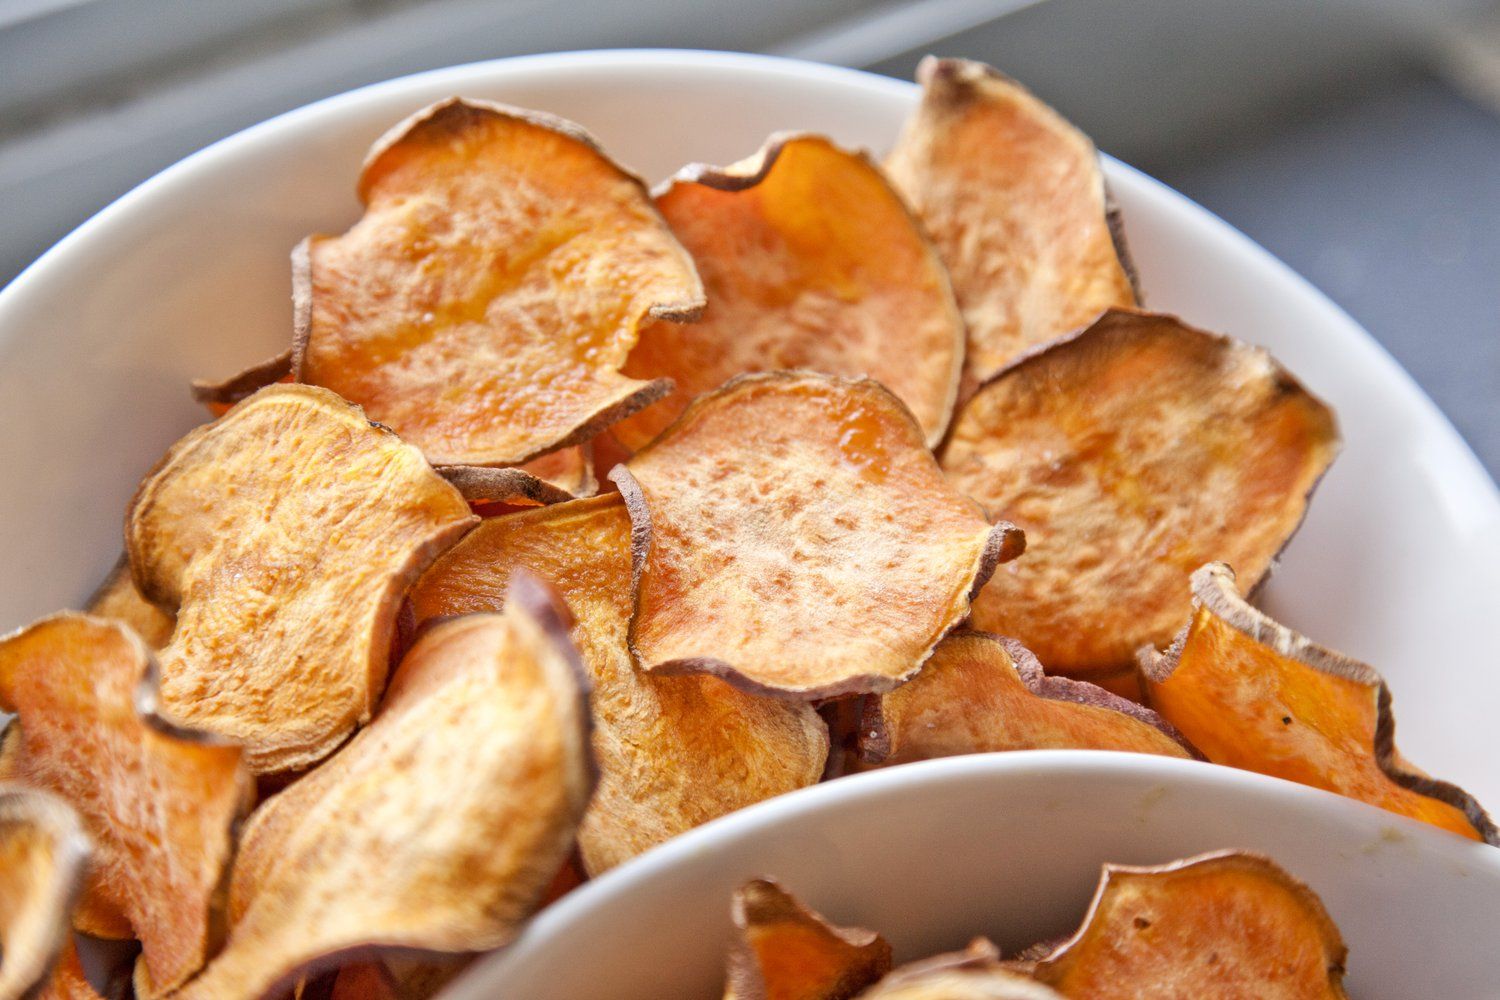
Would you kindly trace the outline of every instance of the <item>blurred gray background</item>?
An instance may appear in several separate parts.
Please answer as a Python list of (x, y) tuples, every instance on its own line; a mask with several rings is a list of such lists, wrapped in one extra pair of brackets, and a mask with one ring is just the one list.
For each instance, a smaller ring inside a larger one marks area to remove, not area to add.
[(859, 67), (907, 78), (924, 52), (982, 58), (1021, 79), (1094, 136), (1101, 148), (1164, 180), (1236, 225), (1327, 292), (1378, 337), (1446, 411), (1494, 476), (1500, 469), (1500, 3), (1495, 0), (931, 0), (566, 0), (0, 0), (0, 285), (96, 210), (161, 168), (224, 135), (309, 101), (387, 77), (449, 64), (521, 53), (604, 47), (661, 46), (763, 51)]

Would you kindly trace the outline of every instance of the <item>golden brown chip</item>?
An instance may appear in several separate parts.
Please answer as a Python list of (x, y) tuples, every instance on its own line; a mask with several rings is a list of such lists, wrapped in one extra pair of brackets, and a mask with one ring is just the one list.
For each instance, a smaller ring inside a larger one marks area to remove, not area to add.
[(170, 990), (198, 970), (214, 947), (233, 830), (250, 804), (251, 782), (241, 763), (241, 751), (163, 721), (155, 714), (156, 678), (149, 651), (134, 633), (117, 623), (66, 611), (44, 619), (0, 641), (0, 709), (17, 714), (16, 731), (7, 735), (3, 778), (53, 792), (77, 809), (96, 850), (73, 920), (80, 931), (107, 938), (137, 937), (152, 985), (141, 994), (152, 998)]
[(619, 372), (645, 318), (692, 319), (702, 310), (703, 292), (692, 263), (657, 212), (643, 183), (610, 159), (578, 126), (540, 113), (456, 98), (434, 105), (395, 127), (372, 148), (359, 183), (365, 216), (342, 236), (312, 236), (294, 254), (295, 337), (292, 369), (297, 380), (324, 386), (357, 403), (440, 465), (503, 465), (519, 463), (559, 446), (576, 443), (667, 392), (669, 384), (636, 381)]
[(86, 603), (84, 610), (89, 614), (118, 621), (132, 628), (150, 648), (159, 650), (169, 642), (175, 626), (175, 618), (141, 596), (132, 577), (128, 559), (122, 555), (114, 568)]
[(977, 505), (946, 484), (911, 413), (878, 383), (799, 372), (744, 375), (693, 403), (674, 426), (612, 473), (631, 513), (637, 587), (630, 641), (644, 668), (665, 673), (710, 672), (750, 689), (806, 698), (888, 690), (915, 672), (940, 638), (967, 614), (971, 594), (988, 578), (996, 564), (1019, 553), (1025, 539), (1009, 524), (990, 527)]
[(818, 782), (828, 753), (828, 735), (813, 708), (738, 691), (717, 678), (704, 676), (664, 677), (636, 671), (626, 643), (631, 604), (630, 520), (619, 494), (607, 495), (488, 520), (440, 558), (413, 588), (409, 601), (416, 622), (501, 607), (510, 575), (520, 566), (557, 585), (575, 620), (572, 636), (592, 677), (593, 749), (600, 768), (599, 784), (578, 836), (585, 868), (595, 875), (688, 829), (755, 802)]
[(893, 764), (961, 754), (1032, 749), (1089, 749), (1126, 751), (1182, 757), (1192, 756), (1169, 726), (1153, 712), (1086, 682), (1046, 676), (1040, 663), (1019, 643), (981, 632), (959, 631), (942, 640), (915, 678), (890, 693), (867, 697), (858, 746), (865, 762)]
[(1500, 830), (1471, 795), (1453, 785), (1429, 777), (1402, 758), (1394, 743), (1395, 726), (1389, 690), (1374, 668), (1316, 644), (1251, 607), (1239, 595), (1233, 572), (1223, 564), (1204, 566), (1191, 578), (1196, 607), (1191, 621), (1164, 656), (1143, 653), (1143, 673), (1150, 702), (1214, 763), (1276, 776), (1351, 797), (1477, 839), (1500, 845)]
[(258, 773), (299, 769), (324, 757), (370, 716), (385, 681), (395, 617), (405, 589), (435, 556), (476, 522), (463, 498), (411, 447), (327, 390), (300, 384), (266, 387), (215, 422), (196, 429), (178, 442), (140, 487), (127, 518), (127, 546), (137, 585), (149, 600), (177, 611), (177, 632), (161, 654), (163, 708), (174, 719), (242, 743), (250, 768)]
[(1054, 954), (1038, 963), (1033, 975), (1065, 996), (1103, 1000), (1150, 997), (1154, 1000), (1300, 1000), (1345, 998), (1341, 984), (1347, 948), (1316, 894), (1269, 860), (1249, 853), (1221, 852), (1152, 867), (1106, 865), (1090, 910), (1078, 932)]
[(1000, 961), (998, 949), (989, 941), (981, 938), (973, 942), (964, 951), (938, 956), (899, 967), (859, 997), (884, 1000), (1063, 1000), (1061, 995), (1015, 968), (1015, 963)]
[(1117, 215), (1107, 194), (1096, 151), (1088, 138), (1022, 87), (980, 62), (927, 58), (917, 70), (924, 96), (885, 164), (891, 178), (924, 223), (950, 273), (968, 332), (965, 384), (972, 387), (1030, 349), (1083, 326), (1108, 307), (1135, 306), (1137, 299)]
[(846, 151), (820, 135), (777, 135), (751, 158), (721, 169), (698, 164), (683, 171), (656, 198), (671, 229), (694, 256), (709, 298), (702, 319), (690, 325), (655, 324), (645, 328), (624, 369), (636, 378), (672, 378), (677, 391), (615, 427), (615, 432), (628, 447), (640, 448), (674, 420), (695, 397), (744, 372), (802, 368), (846, 376), (867, 376), (880, 381), (911, 408), (931, 445), (938, 442), (951, 417), (964, 352), (964, 329), (946, 272), (926, 236), (878, 168), (864, 154)]
[(596, 490), (588, 444), (550, 453), (517, 467), (449, 466), (438, 470), (470, 503), (474, 510), (482, 515), (499, 506), (534, 506), (558, 503), (593, 494)]
[(591, 789), (587, 708), (580, 665), (540, 585), (530, 578), (515, 580), (503, 613), (471, 615), (437, 625), (419, 639), (396, 670), (378, 716), (335, 756), (262, 805), (246, 826), (230, 885), (230, 932), (223, 952), (177, 996), (181, 999), (258, 997), (345, 957), (375, 948), (463, 953), (507, 944), (543, 897), (569, 853)]
[(881, 978), (891, 967), (891, 946), (878, 934), (870, 930), (835, 926), (803, 904), (773, 880), (762, 878), (747, 882), (733, 895), (732, 916), (739, 933), (728, 960), (725, 1000), (848, 1000)]
[(1116, 310), (1107, 313), (1086, 330), (1017, 362), (983, 386), (960, 411), (942, 455), (943, 469), (956, 487), (1027, 532), (1027, 556), (996, 574), (974, 602), (974, 627), (1019, 639), (1055, 673), (1094, 678), (1130, 668), (1140, 645), (1165, 645), (1190, 610), (1184, 578), (1207, 560), (1223, 559), (1241, 567), (1245, 589), (1254, 588), (1302, 519), (1310, 493), (1335, 455), (1338, 437), (1332, 413), (1260, 349), (1189, 327), (1172, 316)]
[(0, 786), (0, 999), (9, 1000), (27, 996), (50, 975), (71, 948), (70, 911), (80, 891), (92, 846), (77, 815), (64, 801), (48, 793), (7, 783)]

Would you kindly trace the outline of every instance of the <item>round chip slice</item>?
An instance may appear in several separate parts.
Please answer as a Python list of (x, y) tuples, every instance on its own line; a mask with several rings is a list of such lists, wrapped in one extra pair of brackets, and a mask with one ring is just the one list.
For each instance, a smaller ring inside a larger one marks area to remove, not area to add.
[(941, 637), (967, 615), (970, 597), (999, 563), (1020, 553), (1025, 538), (1010, 524), (989, 525), (980, 508), (946, 483), (911, 412), (876, 382), (797, 372), (744, 375), (694, 402), (670, 429), (611, 474), (623, 494), (633, 523), (636, 606), (631, 628), (631, 644), (646, 669), (664, 673), (713, 672), (751, 690), (807, 699), (889, 690), (916, 672)]
[(0, 998), (7, 1000), (29, 996), (71, 951), (70, 911), (81, 887), (92, 846), (75, 812), (61, 799), (49, 793), (12, 784), (0, 785)]
[(891, 969), (892, 951), (890, 944), (876, 932), (860, 928), (836, 926), (806, 906), (772, 879), (758, 878), (741, 885), (733, 897), (732, 916), (739, 934), (729, 956), (725, 1000), (846, 1000), (877, 981)]
[(804, 369), (879, 380), (910, 407), (931, 445), (940, 440), (951, 416), (964, 350), (964, 328), (945, 270), (923, 231), (880, 171), (864, 154), (844, 150), (822, 136), (793, 134), (773, 136), (755, 156), (722, 169), (697, 164), (681, 172), (657, 195), (657, 204), (671, 228), (694, 257), (707, 290), (708, 304), (700, 321), (686, 325), (658, 323), (645, 328), (624, 369), (635, 378), (672, 378), (677, 391), (616, 426), (613, 431), (627, 447), (640, 448), (669, 424), (694, 397), (741, 373), (780, 369)]

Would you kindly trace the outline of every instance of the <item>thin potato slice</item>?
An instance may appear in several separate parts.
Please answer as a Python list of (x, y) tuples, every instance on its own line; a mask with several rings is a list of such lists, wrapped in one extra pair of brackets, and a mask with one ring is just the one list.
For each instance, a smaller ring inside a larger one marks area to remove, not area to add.
[(365, 216), (342, 236), (312, 236), (294, 254), (295, 334), (292, 371), (297, 380), (331, 388), (416, 445), (437, 465), (509, 465), (579, 441), (666, 393), (670, 384), (637, 381), (619, 372), (645, 318), (694, 319), (703, 307), (703, 291), (691, 260), (660, 218), (643, 183), (607, 157), (594, 140), (574, 124), (539, 113), (457, 98), (438, 103), (396, 126), (370, 150), (359, 184)]
[(370, 949), (470, 952), (504, 946), (539, 904), (569, 853), (592, 786), (587, 707), (580, 666), (560, 620), (539, 584), (531, 578), (514, 581), (503, 613), (472, 615), (437, 625), (418, 640), (396, 671), (377, 717), (331, 759), (269, 800), (252, 816), (242, 839), (230, 887), (230, 932), (222, 953), (177, 995), (181, 1000), (257, 998)]
[(405, 589), (434, 557), (477, 521), (458, 492), (434, 472), (419, 453), (326, 389), (300, 385), (277, 385), (263, 389), (217, 421), (199, 428), (179, 441), (140, 487), (127, 518), (127, 546), (137, 585), (149, 600), (177, 611), (177, 630), (161, 655), (163, 709), (184, 724), (219, 734), (245, 746), (247, 764), (258, 774), (300, 769), (324, 757), (370, 716), (385, 681), (396, 614)]
[(50, 975), (71, 950), (70, 912), (81, 888), (92, 846), (75, 812), (61, 799), (49, 793), (12, 784), (0, 785), (0, 999), (9, 1000), (27, 996)]
[(838, 927), (808, 908), (773, 880), (762, 878), (746, 882), (733, 896), (732, 916), (739, 933), (729, 957), (725, 1000), (849, 1000), (891, 970), (892, 948), (878, 933), (860, 928)]
[(1138, 304), (1116, 211), (1110, 201), (1091, 140), (1015, 82), (979, 62), (928, 58), (917, 69), (924, 99), (885, 163), (888, 173), (927, 228), (950, 273), (968, 332), (965, 384), (972, 387), (1034, 347), (1087, 324), (1104, 309)]
[(488, 520), (436, 562), (412, 590), (409, 602), (416, 622), (501, 607), (511, 573), (522, 567), (557, 585), (575, 620), (572, 636), (592, 677), (593, 750), (600, 767), (599, 785), (579, 833), (579, 850), (588, 873), (595, 875), (697, 825), (770, 797), (818, 782), (828, 754), (828, 734), (812, 707), (740, 692), (719, 679), (705, 676), (663, 677), (636, 671), (626, 641), (631, 605), (630, 518), (618, 493)]
[(1196, 606), (1191, 621), (1163, 657), (1144, 651), (1142, 664), (1149, 701), (1213, 762), (1276, 776), (1351, 797), (1477, 839), (1500, 845), (1500, 831), (1474, 798), (1456, 786), (1429, 777), (1404, 759), (1394, 744), (1395, 725), (1389, 689), (1374, 668), (1314, 643), (1245, 603), (1229, 567), (1213, 563), (1193, 574), (1192, 588)]
[(1089, 749), (1127, 751), (1181, 757), (1192, 756), (1165, 722), (1152, 711), (1088, 683), (1046, 676), (1040, 663), (1021, 644), (985, 633), (964, 631), (952, 633), (939, 644), (916, 677), (890, 693), (868, 697), (859, 734), (859, 751), (864, 762), (894, 764), (961, 754), (1032, 749)]
[(597, 491), (589, 445), (581, 445), (548, 454), (517, 467), (449, 466), (438, 470), (470, 503), (479, 514), (497, 505), (530, 506), (553, 504), (591, 495)]
[(192, 394), (195, 400), (205, 406), (215, 418), (221, 416), (238, 403), (271, 384), (291, 381), (292, 353), (290, 348), (274, 357), (251, 366), (222, 381), (195, 380), (192, 384)]
[(630, 641), (644, 668), (663, 673), (716, 673), (747, 689), (809, 699), (888, 690), (915, 673), (940, 638), (967, 615), (971, 595), (990, 576), (995, 565), (1019, 553), (1025, 540), (1010, 524), (989, 525), (980, 508), (945, 482), (910, 411), (878, 383), (796, 371), (741, 376), (693, 403), (673, 427), (613, 472), (633, 519), (636, 602)]
[(1333, 414), (1260, 349), (1195, 329), (1168, 315), (1114, 310), (1081, 332), (1019, 361), (979, 389), (959, 413), (940, 460), (951, 482), (997, 516), (1016, 522), (1028, 535), (1027, 557), (996, 574), (974, 602), (974, 627), (1018, 638), (1054, 672), (1093, 679), (1132, 668), (1136, 648), (1167, 643), (1190, 610), (1184, 579), (1206, 561), (1221, 559), (1241, 567), (1246, 590), (1257, 585), (1303, 518), (1310, 494), (1336, 453), (1338, 440)]
[(114, 568), (85, 604), (84, 610), (88, 614), (121, 622), (133, 629), (150, 648), (158, 650), (168, 644), (175, 626), (175, 618), (147, 600), (141, 595), (133, 579), (128, 559), (122, 555)]
[(200, 968), (216, 944), (233, 831), (249, 806), (253, 788), (239, 749), (172, 725), (156, 715), (156, 675), (150, 653), (138, 637), (117, 622), (66, 612), (43, 619), (0, 642), (0, 708), (18, 715), (7, 738), (2, 778), (53, 792), (77, 809), (96, 850), (73, 920), (79, 930), (105, 938), (139, 938), (149, 985), (140, 996), (157, 997), (171, 990)]
[(624, 444), (639, 449), (664, 428), (697, 396), (744, 372), (802, 368), (846, 376), (869, 376), (885, 385), (911, 408), (931, 445), (939, 442), (952, 414), (965, 343), (964, 327), (944, 268), (927, 237), (879, 169), (865, 155), (840, 148), (824, 136), (773, 135), (756, 155), (723, 169), (696, 164), (677, 175), (657, 197), (657, 206), (678, 238), (693, 253), (709, 298), (702, 319), (690, 325), (655, 324), (645, 328), (624, 369), (636, 378), (672, 378), (677, 391), (613, 428)]
[(1154, 867), (1106, 865), (1091, 907), (1080, 930), (1056, 952), (1038, 962), (1033, 975), (1065, 996), (1103, 1000), (1149, 997), (1157, 1000), (1339, 1000), (1346, 995), (1341, 985), (1347, 949), (1317, 895), (1266, 858), (1243, 852), (1218, 852)]

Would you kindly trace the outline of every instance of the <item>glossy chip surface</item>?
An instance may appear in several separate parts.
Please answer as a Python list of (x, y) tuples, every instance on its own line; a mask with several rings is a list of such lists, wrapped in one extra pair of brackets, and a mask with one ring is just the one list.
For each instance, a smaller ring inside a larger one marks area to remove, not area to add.
[(15, 998), (30, 995), (72, 951), (70, 911), (81, 887), (92, 846), (77, 815), (62, 799), (45, 792), (8, 783), (0, 785), (0, 997)]
[(848, 1000), (882, 977), (891, 967), (891, 946), (879, 934), (869, 930), (836, 926), (805, 906), (773, 880), (761, 878), (746, 882), (734, 895), (731, 914), (739, 934), (729, 957), (725, 1000)]

